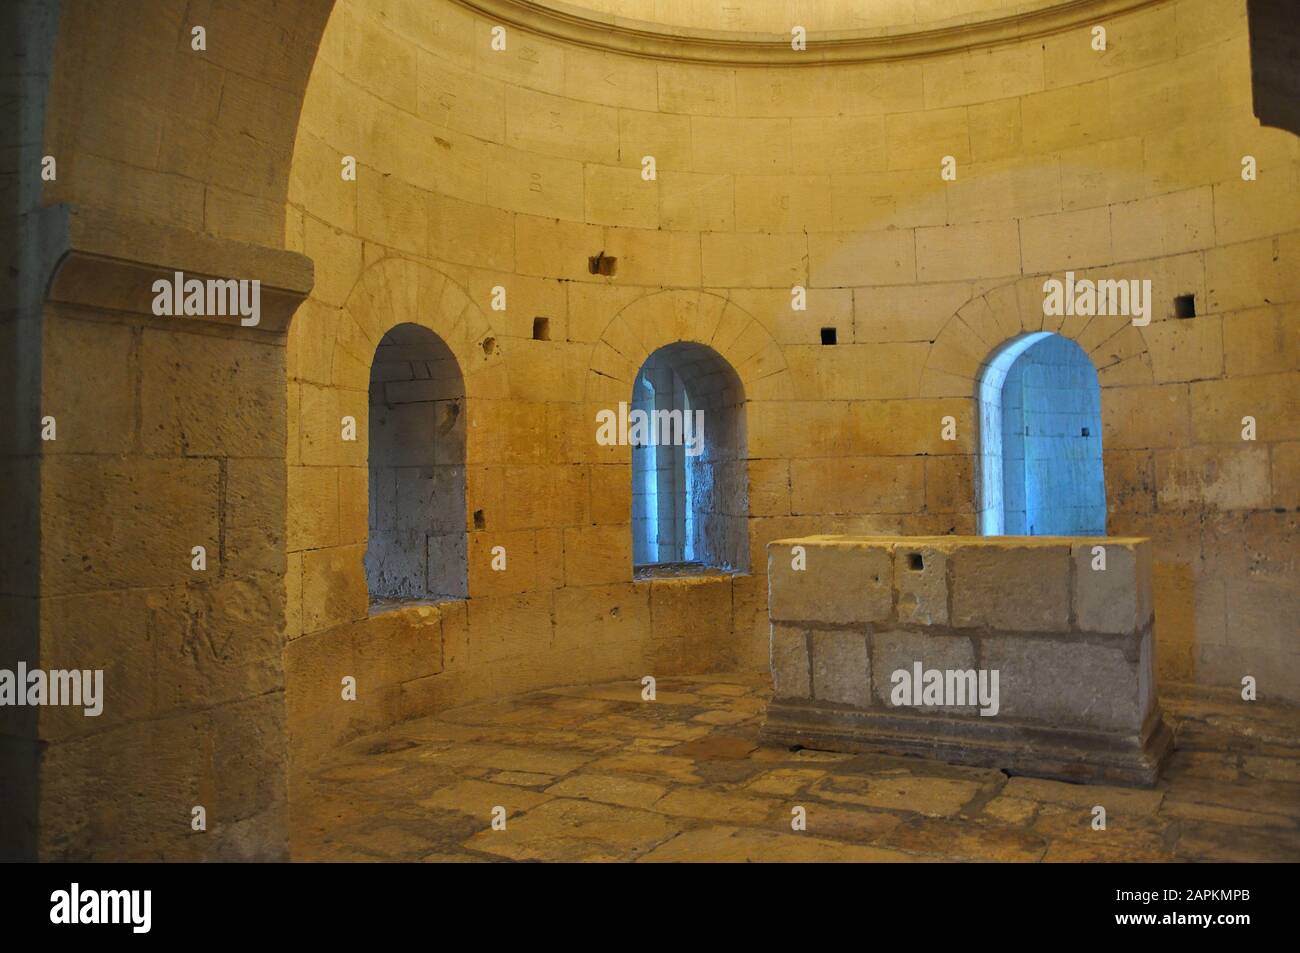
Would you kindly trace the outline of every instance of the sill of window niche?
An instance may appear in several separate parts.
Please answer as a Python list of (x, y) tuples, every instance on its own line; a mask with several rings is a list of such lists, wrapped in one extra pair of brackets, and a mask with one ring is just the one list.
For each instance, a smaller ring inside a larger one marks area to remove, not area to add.
[(420, 616), (428, 615), (429, 611), (450, 604), (467, 602), (465, 597), (446, 595), (444, 596), (430, 596), (418, 599), (393, 599), (383, 598), (372, 601), (368, 608), (369, 618), (398, 612), (411, 611)]
[(690, 578), (694, 579), (711, 577), (726, 578), (746, 574), (738, 570), (718, 567), (698, 562), (672, 562), (634, 566), (633, 581), (638, 582), (680, 578)]

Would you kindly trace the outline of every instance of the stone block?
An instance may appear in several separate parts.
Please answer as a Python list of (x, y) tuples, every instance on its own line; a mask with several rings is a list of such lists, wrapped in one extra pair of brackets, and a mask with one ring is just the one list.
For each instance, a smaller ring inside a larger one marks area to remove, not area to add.
[(565, 584), (569, 586), (586, 586), (625, 582), (632, 577), (631, 524), (612, 524), (604, 526), (568, 527), (564, 529), (564, 568)]
[(1268, 442), (1300, 439), (1300, 424), (1294, 411), (1297, 389), (1296, 376), (1293, 372), (1246, 378), (1198, 381), (1189, 386), (1191, 400), (1192, 442), (1199, 444), (1228, 444), (1240, 447), (1250, 447), (1242, 442), (1243, 416), (1255, 416), (1258, 440)]
[[(299, 421), (301, 462), (308, 466), (366, 466), (369, 443), (367, 393), (320, 386), (304, 382), (301, 386)], [(343, 440), (343, 416), (350, 416), (356, 421), (355, 440)]]
[(808, 236), (809, 284), (815, 287), (847, 287), (860, 284), (905, 285), (915, 282), (917, 269), (915, 233), (910, 229), (891, 229), (879, 231), (865, 231), (849, 234), (822, 231)]
[(338, 467), (305, 467), (289, 466), (287, 470), (288, 527), (287, 532), (287, 547), (290, 552), (334, 546), (339, 543)]
[(801, 234), (771, 234), (709, 233), (702, 236), (702, 273), (704, 285), (713, 287), (780, 288), (789, 289), (792, 285), (806, 282), (807, 238)]
[(979, 223), (916, 229), (916, 278), (922, 282), (941, 282), (978, 278), (987, 279), (999, 276), (1018, 276), (1021, 272), (1019, 229), (1015, 221)]
[(285, 416), (271, 409), (283, 405), (285, 381), (284, 348), (249, 339), (225, 338), (147, 328), (143, 334), (140, 352), (142, 435), (146, 452), (156, 455), (282, 457), (286, 443)]
[(1021, 541), (1002, 540), (954, 546), (949, 555), (952, 577), (952, 625), (956, 628), (980, 628), (1040, 632), (1069, 630), (1070, 544), (1066, 539), (1041, 538)]
[(974, 512), (975, 465), (973, 456), (949, 456), (928, 458), (925, 462), (926, 512), (933, 514), (959, 513), (965, 514)]
[(693, 166), (696, 170), (748, 174), (764, 174), (791, 172), (791, 127), (789, 118), (728, 117), (724, 116), (692, 117), (691, 134)]
[[(922, 670), (957, 671), (975, 670), (977, 666), (973, 643), (969, 638), (951, 635), (938, 628), (931, 631), (886, 630), (876, 632), (869, 636), (872, 670), (873, 703), (879, 707), (893, 708), (892, 695), (895, 686), (894, 673), (902, 671), (912, 680), (915, 663), (921, 663)], [(937, 706), (930, 710), (969, 715), (978, 713), (978, 706)]]
[(773, 624), (771, 630), (771, 644), (770, 662), (773, 680), (775, 698), (810, 698), (812, 693), (808, 639), (806, 631), (796, 627)]
[(540, 153), (588, 162), (614, 164), (618, 159), (619, 137), (618, 113), (615, 109), (596, 103), (549, 95), (535, 90), (506, 86), (506, 131), (508, 144), (524, 152)]
[(660, 224), (658, 191), (653, 184), (642, 179), (641, 170), (603, 165), (589, 164), (585, 166), (585, 221), (597, 224), (658, 228)]
[(865, 634), (854, 631), (818, 631), (811, 632), (811, 667), (813, 696), (820, 702), (865, 707), (870, 704), (870, 671)]
[(868, 170), (884, 170), (886, 163), (886, 140), (883, 116), (838, 115), (818, 116), (802, 116), (797, 109), (792, 117), (793, 165), (796, 173), (858, 173)]
[(676, 230), (721, 233), (733, 231), (735, 223), (734, 183), (730, 175), (676, 171), (665, 171), (661, 169), (658, 174), (659, 221), (662, 228)]
[[(1132, 634), (1140, 632), (1152, 618), (1152, 554), (1150, 541), (1107, 537), (1092, 540), (1072, 547), (1074, 580), (1073, 585), (1073, 611), (1077, 628), (1085, 632), (1120, 634)], [(1094, 551), (1098, 546), (1104, 550), (1104, 569), (1093, 568), (1102, 564)]]
[(403, 682), (440, 673), (443, 667), (441, 614), (438, 606), (410, 605), (378, 613), (352, 627), (353, 655), (357, 678), (372, 687), (397, 685)]
[[(701, 265), (700, 236), (692, 233), (654, 229), (624, 228), (608, 228), (604, 234), (604, 242), (586, 253), (592, 256), (603, 247), (606, 254), (618, 258), (617, 275), (619, 280), (631, 284), (659, 287), (665, 286), (698, 287), (701, 283)], [(585, 256), (582, 261), (585, 273), (587, 261)]]
[(1144, 336), (1150, 350), (1153, 375), (1156, 384), (1189, 381), (1198, 381), (1222, 376), (1224, 363), (1222, 318), (1207, 314), (1193, 321), (1179, 320), (1156, 321), (1144, 330)]
[[(188, 584), (216, 577), (221, 571), (220, 530), (220, 463), (214, 459), (160, 459), (61, 455), (45, 459), (41, 473), (42, 592), (51, 595), (93, 590)], [(192, 548), (201, 545), (207, 549), (207, 575), (192, 569)]]
[(1061, 212), (1027, 218), (1021, 222), (1021, 235), (1024, 273), (1050, 273), (1092, 265), (1105, 265), (1112, 262), (1110, 219), (1109, 208), (1100, 208)]
[(682, 659), (686, 671), (705, 671), (728, 667), (734, 663), (731, 657), (733, 620), (732, 603), (732, 576), (710, 574), (692, 577), (656, 579), (650, 583), (650, 638), (656, 641), (681, 641)]
[(1272, 469), (1273, 503), (1275, 507), (1294, 509), (1300, 509), (1300, 443), (1283, 443), (1274, 445), (1272, 452)]
[(1241, 448), (1203, 446), (1157, 452), (1155, 461), (1158, 503), (1161, 510), (1200, 509), (1247, 510), (1267, 508), (1271, 496), (1268, 448), (1246, 443)]
[[(537, 588), (536, 535), (534, 530), (491, 530), (470, 532), (469, 537), (469, 589), (476, 597), (521, 592)], [(452, 536), (444, 537), (430, 537), (430, 554), (451, 555)], [(504, 550), (505, 568), (499, 569), (501, 552), (493, 552), (499, 547)], [(431, 563), (430, 572), (432, 577), (434, 569)]]
[(624, 164), (640, 168), (642, 157), (649, 155), (655, 158), (658, 171), (670, 170), (677, 171), (691, 169), (690, 119), (685, 115), (621, 109), (619, 115), (620, 158)]
[(597, 646), (610, 644), (633, 645), (650, 626), (650, 586), (628, 582), (603, 586), (567, 587), (554, 592), (554, 615), (555, 647), (560, 650), (575, 649), (585, 653)]
[(980, 638), (981, 666), (999, 672), (1000, 716), (1009, 719), (1027, 719), (1062, 727), (1072, 726), (1097, 728), (1113, 731), (1137, 731), (1144, 714), (1140, 709), (1139, 645), (1130, 646), (1131, 657), (1124, 646), (1073, 642), (1066, 653), (1058, 640), (999, 634)]
[[(41, 443), (41, 453), (123, 453), (131, 450), (136, 426), (136, 402), (133, 360), (133, 333), (129, 327), (103, 321), (74, 321), (50, 315), (45, 320), (39, 417), (54, 416), (57, 428), (57, 439)], [(16, 336), (5, 343), (17, 346)]]
[(962, 108), (947, 109), (928, 109), (924, 111), (891, 113), (886, 116), (886, 149), (890, 169), (932, 169), (937, 178), (942, 157), (952, 155), (960, 165), (970, 161), (970, 151), (966, 109)]
[(989, 101), (1002, 101), (1042, 90), (1044, 85), (1044, 60), (1043, 47), (1035, 42), (971, 50), (958, 55), (922, 59), (926, 107), (931, 110), (944, 107), (972, 105)]
[(949, 623), (948, 560), (946, 549), (931, 545), (909, 546), (901, 542), (893, 546), (894, 572), (894, 587), (896, 594), (896, 610), (899, 623), (944, 626)]
[[(1029, 153), (1047, 152), (1096, 142), (1110, 138), (1110, 117), (1108, 113), (1107, 84), (1104, 80), (1026, 95), (1020, 100), (1024, 150)], [(1127, 128), (1141, 128), (1137, 124)]]
[[(293, 767), (315, 767), (324, 755), (360, 727), (360, 713), (355, 703), (342, 699), (343, 678), (357, 676), (351, 625), (342, 625), (309, 634), (288, 643), (284, 655), (285, 698), (290, 736), (294, 740), (289, 750)], [(369, 686), (361, 681), (357, 682), (358, 695), (367, 691)]]
[[(814, 537), (806, 540), (780, 540), (768, 545), (768, 566), (770, 610), (772, 620), (795, 622), (813, 620), (833, 624), (847, 624), (880, 621), (889, 618), (892, 602), (892, 565), (889, 547), (848, 540), (823, 541)], [(802, 546), (805, 569), (792, 569), (794, 545)]]
[(357, 545), (307, 551), (303, 555), (303, 633), (312, 633), (366, 617), (369, 598), (363, 563), (366, 547)]
[(1143, 449), (1178, 446), (1190, 440), (1190, 402), (1186, 386), (1108, 387), (1102, 399), (1103, 446), (1108, 450), (1125, 449)]
[(791, 508), (793, 513), (820, 515), (869, 513), (878, 514), (918, 512), (924, 505), (924, 457), (840, 457), (791, 461)]

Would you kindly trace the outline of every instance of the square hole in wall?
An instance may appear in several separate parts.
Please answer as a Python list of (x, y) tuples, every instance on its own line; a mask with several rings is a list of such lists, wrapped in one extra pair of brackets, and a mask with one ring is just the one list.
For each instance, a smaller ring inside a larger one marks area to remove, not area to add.
[(924, 562), (922, 553), (910, 553), (908, 556), (908, 568), (912, 571), (920, 571), (924, 569)]
[(550, 341), (550, 326), (548, 317), (535, 317), (533, 321), (532, 336), (534, 340)]
[(594, 275), (614, 276), (616, 268), (616, 258), (604, 255), (603, 251), (596, 255), (589, 257), (589, 272)]
[(1174, 300), (1174, 311), (1175, 317), (1183, 319), (1192, 318), (1196, 316), (1195, 294), (1177, 295)]
[(473, 525), (476, 530), (485, 528), (485, 518), (483, 510), (475, 510), (473, 513)]
[(821, 345), (835, 345), (837, 342), (837, 329), (833, 327), (825, 327), (820, 330)]
[(1081, 436), (1086, 438), (1090, 436), (1090, 428), (1086, 427), (1081, 428)]

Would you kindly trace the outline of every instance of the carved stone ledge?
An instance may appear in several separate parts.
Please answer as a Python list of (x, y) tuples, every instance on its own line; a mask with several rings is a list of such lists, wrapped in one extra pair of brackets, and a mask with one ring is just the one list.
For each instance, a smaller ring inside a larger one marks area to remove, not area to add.
[[(111, 211), (87, 207), (60, 206), (53, 212), (60, 216), (61, 250), (47, 286), (45, 301), (153, 316), (154, 281), (182, 272), (186, 278), (247, 279), (260, 281), (260, 318), (256, 331), (286, 332), (292, 315), (310, 291), (314, 280), (314, 265), (310, 258), (292, 251), (218, 238), (184, 229), (133, 219)], [(169, 320), (206, 322), (240, 327), (240, 315), (176, 316)]]
[(486, 20), (573, 45), (646, 58), (713, 65), (810, 66), (837, 63), (885, 62), (983, 47), (1054, 34), (1157, 3), (1165, 0), (1068, 0), (999, 17), (922, 29), (810, 33), (805, 51), (791, 50), (789, 35), (776, 40), (772, 35), (679, 28), (671, 31), (659, 25), (602, 14), (560, 4), (544, 6), (522, 0), (454, 0)]

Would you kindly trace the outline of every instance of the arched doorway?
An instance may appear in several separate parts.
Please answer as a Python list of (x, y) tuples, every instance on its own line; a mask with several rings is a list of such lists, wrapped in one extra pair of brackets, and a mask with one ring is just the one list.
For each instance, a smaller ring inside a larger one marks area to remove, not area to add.
[(632, 445), (632, 521), (634, 566), (641, 571), (676, 564), (743, 570), (748, 567), (747, 512), (743, 386), (732, 367), (711, 348), (691, 342), (679, 342), (656, 349), (643, 363), (634, 380), (627, 441)]
[(467, 597), (467, 541), (465, 511), (465, 389), (459, 365), (447, 345), (429, 329), (408, 322), (388, 330), (376, 348), (369, 381), (369, 518), (365, 570), (371, 603)]
[(1105, 533), (1106, 507), (1101, 440), (1100, 391), (1097, 372), (1086, 353), (1074, 341), (1052, 332), (1033, 332), (1010, 340), (992, 355), (981, 374), (978, 387), (980, 431), (980, 531), (982, 535), (1101, 535)]

